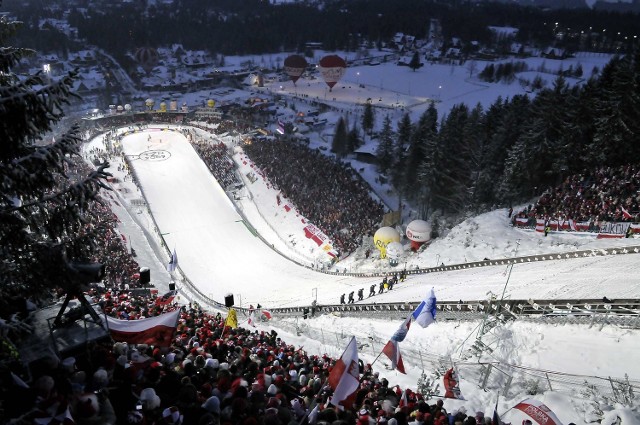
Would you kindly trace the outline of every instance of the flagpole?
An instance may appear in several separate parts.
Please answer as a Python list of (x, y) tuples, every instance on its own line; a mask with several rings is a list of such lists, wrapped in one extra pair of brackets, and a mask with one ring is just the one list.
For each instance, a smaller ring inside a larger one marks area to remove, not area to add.
[[(380, 357), (384, 353), (381, 351), (371, 364), (371, 367), (373, 367), (373, 366)], [(361, 379), (364, 379), (364, 375), (363, 378)]]

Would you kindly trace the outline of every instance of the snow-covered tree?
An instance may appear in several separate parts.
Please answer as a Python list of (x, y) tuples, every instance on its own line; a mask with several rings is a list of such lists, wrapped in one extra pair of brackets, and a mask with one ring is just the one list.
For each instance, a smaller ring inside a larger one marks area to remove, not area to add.
[(375, 114), (371, 102), (367, 102), (364, 108), (362, 120), (362, 125), (363, 131), (371, 136), (372, 131), (375, 123)]
[(379, 171), (386, 174), (394, 162), (394, 140), (390, 117), (387, 115), (384, 120), (382, 130), (380, 134), (379, 143), (377, 147), (376, 154), (379, 166)]
[(30, 50), (8, 46), (8, 40), (19, 29), (20, 23), (0, 17), (0, 158), (0, 260), (0, 297), (5, 302), (12, 295), (43, 295), (49, 289), (66, 282), (68, 272), (62, 259), (64, 253), (71, 259), (90, 260), (91, 242), (96, 236), (83, 227), (85, 210), (96, 199), (106, 173), (100, 170), (85, 176), (78, 175), (73, 167), (75, 158), (79, 158), (80, 138), (77, 127), (53, 139), (50, 133), (53, 127), (64, 116), (63, 107), (73, 95), (71, 91), (75, 72), (54, 80), (45, 78), (42, 74), (19, 76), (11, 71), (24, 56), (34, 53)]
[(420, 199), (421, 203), (425, 205), (424, 210), (429, 210), (430, 189), (434, 181), (431, 177), (436, 170), (432, 165), (432, 160), (434, 151), (433, 147), (437, 134), (438, 114), (434, 103), (431, 103), (427, 109), (420, 117), (414, 128), (408, 148), (403, 186), (403, 191), (408, 199)]

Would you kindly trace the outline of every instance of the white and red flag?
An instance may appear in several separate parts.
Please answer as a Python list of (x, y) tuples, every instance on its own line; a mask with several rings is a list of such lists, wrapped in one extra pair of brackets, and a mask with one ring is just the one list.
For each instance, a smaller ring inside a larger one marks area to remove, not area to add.
[(399, 347), (399, 343), (405, 339), (411, 324), (411, 315), (409, 315), (403, 322), (384, 347), (382, 351), (391, 361), (391, 370), (397, 370), (401, 373), (406, 374), (401, 354)]
[(536, 422), (541, 425), (562, 425), (562, 423), (552, 410), (551, 411), (548, 407), (538, 400), (530, 398), (531, 399), (526, 399), (517, 404), (514, 408), (520, 410), (528, 415)]
[(170, 346), (176, 329), (180, 313), (179, 308), (175, 311), (157, 316), (138, 320), (120, 320), (107, 316), (106, 320), (111, 336), (114, 341), (125, 342), (135, 344), (146, 344), (156, 346)]
[(170, 305), (174, 300), (177, 294), (177, 291), (173, 290), (175, 291), (170, 291), (164, 294), (162, 297), (158, 297), (154, 303), (158, 306)]
[(342, 406), (349, 409), (355, 401), (356, 393), (359, 386), (359, 370), (357, 346), (356, 338), (352, 337), (341, 357), (335, 363), (328, 377), (328, 383), (333, 390), (333, 394), (330, 403), (338, 407)]
[(402, 393), (399, 402), (398, 407), (403, 408), (401, 407), (408, 406), (408, 402), (407, 391), (406, 389), (401, 391), (403, 392)]
[(256, 327), (256, 322), (255, 311), (254, 309), (250, 309), (249, 317), (248, 320), (248, 324), (251, 326)]
[(623, 216), (626, 219), (631, 219), (634, 217), (622, 206), (620, 206)]

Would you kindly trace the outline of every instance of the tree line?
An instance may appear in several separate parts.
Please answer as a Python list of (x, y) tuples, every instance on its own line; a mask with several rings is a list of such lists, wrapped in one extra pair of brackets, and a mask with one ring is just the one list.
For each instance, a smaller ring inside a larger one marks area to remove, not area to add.
[[(603, 166), (615, 166), (639, 162), (640, 154), (638, 139), (640, 129), (640, 54), (612, 58), (599, 75), (593, 76), (582, 85), (569, 86), (563, 75), (557, 76), (552, 87), (541, 89), (533, 100), (527, 95), (517, 95), (509, 99), (499, 98), (486, 109), (479, 104), (472, 108), (459, 103), (440, 119), (433, 102), (415, 123), (407, 113), (394, 128), (388, 116), (384, 118), (377, 151), (380, 172), (389, 177), (401, 196), (419, 206), (424, 217), (436, 211), (446, 214), (480, 213), (497, 207), (509, 206), (526, 201), (563, 181), (567, 176)], [(346, 155), (339, 146), (337, 152)]]
[[(445, 42), (455, 36), (468, 46), (472, 40), (499, 50), (501, 39), (489, 30), (488, 26), (510, 26), (519, 28), (514, 41), (531, 44), (538, 47), (552, 45), (570, 50), (605, 51), (628, 51), (637, 41), (637, 15), (585, 9), (546, 10), (516, 5), (487, 2), (448, 2), (416, 0), (397, 2), (374, 0), (326, 1), (319, 7), (313, 2), (286, 2), (278, 4), (257, 0), (236, 1), (222, 0), (176, 0), (170, 4), (159, 4), (147, 7), (145, 2), (131, 2), (102, 4), (98, 7), (69, 9), (31, 2), (27, 6), (11, 1), (11, 7), (28, 28), (20, 36), (35, 42), (39, 19), (45, 17), (66, 18), (77, 31), (77, 37), (106, 50), (117, 58), (140, 47), (157, 47), (180, 43), (187, 49), (208, 51), (212, 54), (237, 55), (296, 50), (303, 53), (307, 42), (320, 42), (325, 50), (340, 50), (353, 51), (364, 46), (375, 48), (389, 42), (398, 31), (426, 39), (431, 18), (440, 21)], [(44, 45), (50, 42), (52, 48), (60, 49), (61, 42), (57, 36), (37, 37), (37, 48), (47, 50)], [(55, 30), (45, 28), (50, 36)]]

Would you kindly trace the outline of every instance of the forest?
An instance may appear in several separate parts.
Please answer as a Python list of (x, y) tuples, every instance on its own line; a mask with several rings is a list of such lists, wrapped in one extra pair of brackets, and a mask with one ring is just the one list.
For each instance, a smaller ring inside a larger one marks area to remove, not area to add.
[(119, 59), (127, 52), (142, 47), (157, 47), (180, 43), (185, 49), (209, 51), (213, 55), (238, 55), (293, 51), (303, 52), (306, 42), (321, 42), (325, 50), (355, 51), (365, 46), (369, 49), (386, 47), (395, 33), (402, 32), (424, 40), (427, 36), (430, 19), (439, 19), (446, 48), (451, 37), (457, 37), (469, 50), (472, 41), (499, 49), (501, 41), (489, 31), (489, 26), (507, 26), (519, 28), (515, 41), (540, 47), (552, 45), (572, 51), (587, 50), (623, 53), (637, 44), (638, 15), (587, 9), (542, 10), (538, 8), (490, 2), (451, 2), (416, 0), (393, 2), (382, 0), (332, 0), (321, 2), (288, 2), (277, 4), (259, 0), (234, 1), (230, 0), (176, 0), (169, 4), (159, 4), (147, 7), (144, 1), (93, 4), (87, 0), (74, 2), (75, 7), (54, 7), (55, 2), (32, 1), (27, 4), (13, 0), (6, 2), (5, 9), (14, 12), (25, 24), (25, 29), (19, 36), (23, 44), (41, 51), (64, 48), (66, 42), (49, 29), (48, 37), (42, 37), (38, 28), (39, 19), (43, 17), (65, 18), (77, 30), (79, 39), (103, 48)]
[(532, 99), (527, 95), (518, 95), (508, 99), (499, 98), (485, 110), (481, 105), (470, 108), (463, 104), (455, 105), (446, 116), (440, 118), (433, 103), (414, 124), (406, 114), (395, 129), (388, 119), (383, 122), (377, 154), (380, 161), (380, 172), (390, 177), (394, 185), (404, 197), (420, 205), (425, 217), (437, 210), (451, 214), (479, 213), (498, 207), (508, 207), (531, 199), (558, 185), (568, 176), (599, 168), (639, 163), (640, 149), (637, 136), (640, 132), (640, 55), (634, 54), (615, 58), (582, 85), (568, 86), (563, 76), (558, 76), (552, 87), (543, 89)]

